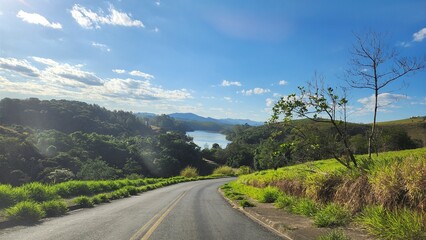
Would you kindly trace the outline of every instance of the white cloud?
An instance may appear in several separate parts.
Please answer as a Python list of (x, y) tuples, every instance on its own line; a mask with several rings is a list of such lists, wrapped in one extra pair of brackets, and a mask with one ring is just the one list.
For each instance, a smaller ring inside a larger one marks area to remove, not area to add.
[(221, 84), (221, 86), (225, 87), (234, 86), (242, 86), (242, 84), (240, 82), (236, 81), (232, 82), (232, 81), (223, 80)]
[(113, 69), (112, 71), (118, 74), (122, 74), (126, 73), (126, 71), (122, 69)]
[(155, 3), (158, 7), (159, 6), (161, 5), (160, 1), (156, 1)]
[(229, 102), (232, 103), (233, 101), (231, 97), (224, 97), (224, 101), (225, 100)]
[(280, 83), (278, 84), (283, 86), (288, 84), (289, 83), (285, 80), (281, 80), (278, 82)]
[(35, 13), (28, 13), (24, 11), (20, 10), (16, 16), (17, 17), (21, 19), (22, 19), (22, 21), (32, 24), (36, 24), (55, 29), (62, 29), (62, 25), (59, 23), (50, 22), (43, 16), (39, 14)]
[(248, 96), (255, 94), (255, 95), (259, 95), (267, 93), (271, 92), (270, 91), (270, 89), (257, 88), (253, 88), (255, 89), (243, 90), (241, 92), (242, 94)]
[(131, 74), (129, 75), (141, 77), (147, 80), (154, 79), (155, 77), (153, 75), (142, 72), (137, 70), (134, 70), (128, 73)]
[(1, 12), (0, 10), (0, 16), (4, 15), (3, 14), (2, 10)]
[[(392, 111), (390, 109), (398, 108), (399, 106), (395, 105), (398, 101), (410, 99), (410, 97), (400, 94), (382, 93), (378, 95), (378, 111), (383, 112), (388, 112)], [(374, 111), (374, 94), (369, 97), (363, 98), (356, 100), (363, 105), (362, 106), (361, 108), (356, 108), (351, 112), (355, 115), (364, 115), (368, 113), (370, 113)]]
[(101, 50), (101, 51), (105, 51), (109, 52), (112, 50), (105, 44), (94, 42), (92, 42), (92, 46)]
[[(184, 89), (180, 89), (170, 90), (157, 86), (152, 85), (149, 80), (138, 80), (129, 78), (125, 79), (117, 78), (108, 79), (99, 77), (94, 73), (82, 70), (83, 64), (73, 65), (65, 63), (59, 63), (51, 59), (36, 57), (29, 57), (32, 61), (44, 64), (43, 68), (38, 69), (25, 59), (10, 59), (0, 58), (0, 71), (4, 70), (11, 74), (0, 75), (0, 84), (4, 92), (27, 94), (63, 98), (82, 100), (102, 101), (103, 102), (108, 101), (113, 102), (118, 105), (127, 106), (132, 103), (135, 106), (141, 106), (142, 101), (150, 101), (155, 100), (155, 106), (163, 105), (170, 105), (170, 101), (181, 101), (187, 99), (192, 98), (190, 90)], [(154, 103), (151, 102), (148, 106), (152, 107)], [(16, 75), (17, 72), (20, 76)]]
[(271, 98), (267, 98), (266, 101), (266, 105), (267, 107), (271, 107), (275, 104), (276, 100)]
[(70, 12), (72, 16), (81, 27), (88, 29), (101, 28), (101, 25), (111, 25), (131, 27), (140, 27), (145, 28), (144, 24), (139, 20), (135, 20), (131, 18), (131, 14), (125, 13), (126, 12), (121, 12), (117, 10), (111, 4), (108, 10), (109, 14), (105, 15), (103, 11), (101, 10), (97, 13), (78, 4), (75, 4)]
[(417, 32), (413, 34), (413, 41), (419, 42), (424, 41), (422, 40), (426, 38), (426, 28), (424, 28), (422, 29)]
[(157, 33), (160, 31), (158, 27), (155, 27), (153, 31)]
[(400, 42), (396, 45), (403, 47), (405, 47), (406, 48), (411, 46), (411, 43), (410, 42), (406, 42), (402, 41), (403, 42)]
[(40, 75), (40, 71), (29, 63), (27, 60), (23, 59), (24, 60), (20, 60), (13, 58), (0, 58), (0, 70), (3, 70), (14, 73), (17, 73), (24, 76), (34, 77), (38, 77)]
[(34, 57), (30, 57), (35, 61), (41, 63), (45, 65), (52, 66), (56, 66), (60, 64), (55, 61), (51, 59), (38, 57), (32, 56)]

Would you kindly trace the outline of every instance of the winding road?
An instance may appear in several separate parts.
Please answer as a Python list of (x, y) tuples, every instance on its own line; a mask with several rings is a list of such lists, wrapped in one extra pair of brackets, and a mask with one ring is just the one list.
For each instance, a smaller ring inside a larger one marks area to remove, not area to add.
[(190, 182), (173, 185), (151, 191), (129, 198), (114, 201), (108, 204), (104, 204), (91, 209), (82, 209), (73, 211), (62, 217), (46, 219), (40, 223), (32, 226), (18, 226), (6, 229), (0, 230), (0, 240), (22, 239), (41, 240), (75, 239), (84, 240), (116, 240), (121, 239), (125, 240), (156, 239), (233, 239), (254, 239), (258, 240), (276, 239), (280, 238), (261, 226), (254, 222), (232, 207), (222, 198), (217, 190), (219, 186), (231, 180), (228, 178)]

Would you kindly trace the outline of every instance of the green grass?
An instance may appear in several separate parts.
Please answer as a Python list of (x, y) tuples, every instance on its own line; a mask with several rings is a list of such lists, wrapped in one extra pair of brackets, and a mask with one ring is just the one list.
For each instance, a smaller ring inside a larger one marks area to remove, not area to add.
[(41, 209), (45, 212), (47, 217), (54, 217), (64, 215), (68, 210), (66, 203), (62, 200), (50, 200), (52, 201), (48, 201), (40, 203), (40, 205)]
[(6, 214), (8, 218), (9, 219), (13, 221), (22, 222), (36, 222), (45, 216), (46, 213), (43, 211), (39, 204), (34, 202), (28, 201), (24, 201), (19, 203), (12, 207), (6, 209)]
[(213, 174), (229, 176), (235, 176), (236, 174), (235, 172), (231, 167), (227, 166), (221, 166), (217, 168), (213, 171)]
[(255, 207), (255, 204), (254, 204), (248, 200), (244, 199), (240, 201), (239, 204), (240, 206), (244, 208), (249, 207)]
[(83, 208), (89, 208), (94, 207), (94, 203), (93, 203), (92, 199), (86, 196), (80, 196), (76, 198), (73, 201), (74, 203)]
[[(238, 192), (260, 201), (270, 187), (274, 187), (281, 192), (275, 200), (271, 200), (277, 208), (283, 208), (290, 212), (313, 217), (316, 225), (320, 227), (344, 226), (355, 217), (360, 224), (367, 228), (369, 232), (383, 239), (425, 239), (426, 223), (424, 212), (426, 199), (426, 148), (380, 153), (378, 157), (374, 155), (371, 161), (364, 155), (355, 156), (365, 170), (348, 170), (333, 159), (323, 160), (290, 166), (274, 170), (267, 170), (241, 176), (234, 182), (227, 184)], [(357, 211), (363, 211), (358, 218)], [(370, 207), (373, 205), (379, 205), (384, 207)], [(350, 209), (347, 209), (340, 206), (345, 206)]]
[(367, 228), (373, 234), (381, 239), (426, 239), (426, 229), (423, 223), (424, 221), (421, 214), (405, 208), (399, 210), (391, 211), (387, 210), (380, 206), (373, 207), (367, 207), (356, 220)]
[(351, 218), (351, 214), (349, 211), (342, 207), (335, 204), (329, 204), (323, 208), (316, 213), (314, 219), (314, 224), (319, 227), (331, 227), (344, 226), (348, 224), (350, 222)]
[(194, 167), (188, 166), (187, 167), (183, 169), (180, 173), (180, 176), (188, 178), (191, 178), (199, 176), (198, 169)]

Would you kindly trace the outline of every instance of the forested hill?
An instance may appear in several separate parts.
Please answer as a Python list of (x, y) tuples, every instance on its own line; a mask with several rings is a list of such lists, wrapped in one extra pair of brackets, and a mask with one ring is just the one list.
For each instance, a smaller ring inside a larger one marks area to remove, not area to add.
[(25, 100), (5, 98), (0, 101), (0, 125), (22, 125), (37, 129), (52, 129), (67, 133), (79, 131), (90, 133), (92, 132), (116, 136), (121, 135), (135, 136), (136, 135), (146, 135), (151, 133), (151, 128), (147, 126), (131, 112), (119, 111), (111, 111), (97, 105), (77, 101), (59, 100), (40, 100), (36, 98), (30, 98)]

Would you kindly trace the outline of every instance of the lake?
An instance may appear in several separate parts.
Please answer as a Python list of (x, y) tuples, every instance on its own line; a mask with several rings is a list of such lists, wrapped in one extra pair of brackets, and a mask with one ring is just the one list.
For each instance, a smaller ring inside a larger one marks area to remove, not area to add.
[(186, 134), (194, 139), (194, 143), (203, 148), (207, 145), (210, 149), (214, 143), (218, 143), (221, 147), (222, 148), (226, 148), (227, 144), (231, 142), (227, 140), (226, 141), (226, 136), (224, 134), (212, 132), (202, 131), (195, 131), (191, 132), (187, 132)]

